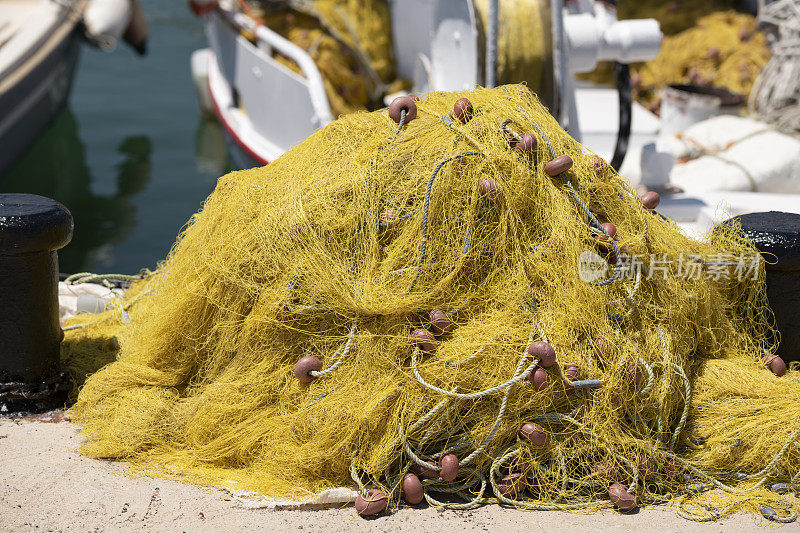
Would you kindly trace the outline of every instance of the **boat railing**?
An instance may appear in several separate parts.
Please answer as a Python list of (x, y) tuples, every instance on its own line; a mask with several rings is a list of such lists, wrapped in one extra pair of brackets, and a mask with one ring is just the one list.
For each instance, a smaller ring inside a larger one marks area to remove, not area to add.
[(258, 23), (247, 15), (220, 7), (219, 12), (229, 23), (239, 30), (244, 30), (254, 35), (259, 42), (264, 44), (290, 59), (298, 65), (307, 84), (310, 99), (321, 127), (334, 120), (329, 103), (321, 74), (313, 60), (306, 51), (267, 27)]

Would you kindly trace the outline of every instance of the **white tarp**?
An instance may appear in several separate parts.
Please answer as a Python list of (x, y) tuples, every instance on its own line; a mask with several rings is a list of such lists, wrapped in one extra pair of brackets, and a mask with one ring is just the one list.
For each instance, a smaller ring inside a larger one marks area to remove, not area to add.
[(679, 161), (683, 157), (693, 157), (689, 161), (682, 163), (676, 162), (670, 173), (670, 183), (689, 193), (716, 191), (733, 191), (787, 193), (800, 193), (800, 140), (773, 130), (766, 124), (747, 118), (729, 115), (722, 115), (698, 123), (690, 127), (678, 138), (675, 152)]

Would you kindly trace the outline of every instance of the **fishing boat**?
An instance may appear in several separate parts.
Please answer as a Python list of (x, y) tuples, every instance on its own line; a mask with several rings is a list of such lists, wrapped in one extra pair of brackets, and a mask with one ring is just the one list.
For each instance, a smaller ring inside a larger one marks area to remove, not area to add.
[[(546, 31), (540, 37), (531, 30), (531, 41), (538, 40), (546, 58), (539, 81), (526, 80), (570, 134), (610, 163), (635, 186), (669, 192), (681, 192), (668, 182), (678, 174), (688, 192), (664, 197), (663, 209), (693, 235), (702, 235), (727, 215), (777, 208), (792, 212), (800, 211), (800, 197), (788, 178), (765, 188), (755, 187), (746, 169), (742, 171), (735, 162), (723, 167), (718, 183), (707, 190), (691, 188), (709, 176), (708, 163), (675, 166), (681, 148), (664, 138), (712, 116), (706, 111), (715, 95), (687, 94), (672, 90), (674, 104), (659, 117), (632, 100), (627, 64), (651, 59), (659, 53), (662, 35), (655, 19), (617, 20), (615, 8), (608, 2), (542, 0), (537, 2)], [(267, 164), (335, 118), (320, 70), (308, 51), (293, 43), (252, 13), (245, 0), (191, 0), (188, 5), (203, 21), (210, 46), (193, 53), (191, 66), (201, 108), (221, 122), (234, 163), (241, 169)], [(474, 0), (407, 0), (389, 2), (393, 52), (397, 77), (410, 81), (408, 91), (383, 95), (383, 106), (400, 94), (458, 90), (498, 83), (497, 51), (498, 37), (496, 2), (489, 2), (489, 15), (481, 20)], [(592, 71), (600, 61), (614, 61), (616, 88), (576, 80), (576, 74)], [(774, 138), (748, 139), (744, 132), (741, 137), (750, 145), (760, 143), (768, 149)], [(711, 137), (731, 129), (731, 123), (723, 121), (713, 128)], [(738, 138), (726, 140), (736, 160), (736, 151), (754, 149), (736, 145)], [(288, 58), (299, 67), (291, 71), (279, 58)], [(772, 166), (764, 174), (779, 175), (783, 167)], [(749, 180), (744, 186), (733, 177), (737, 172)], [(708, 155), (719, 167), (722, 153)], [(303, 2), (272, 2), (294, 6)]]
[[(266, 164), (334, 118), (321, 73), (309, 53), (251, 15), (242, 1), (190, 1), (193, 11), (202, 17), (210, 47), (195, 52), (190, 63), (202, 108), (217, 117), (227, 132), (234, 161), (242, 168)], [(630, 79), (620, 75), (621, 90), (575, 83), (574, 74), (593, 70), (599, 61), (616, 61), (623, 65), (656, 57), (662, 36), (657, 21), (650, 19), (617, 21), (615, 9), (607, 3), (580, 1), (565, 6), (559, 1), (538, 1), (532, 21), (541, 23), (547, 31), (531, 35), (543, 57), (540, 81), (526, 80), (575, 136), (603, 157), (621, 164), (627, 147), (637, 147), (653, 139), (659, 125), (656, 117), (630, 99)], [(409, 92), (421, 95), (430, 91), (462, 90), (497, 82), (497, 28), (484, 30), (474, 1), (403, 0), (389, 3), (393, 53), (397, 77), (411, 82)], [(299, 72), (288, 69), (277, 57), (287, 57), (299, 66)], [(382, 105), (401, 93), (383, 94)], [(484, 33), (488, 42), (486, 54), (482, 53)]]
[(140, 53), (144, 53), (147, 34), (147, 21), (138, 0), (9, 0), (3, 2), (0, 12), (0, 147), (0, 179), (6, 173), (48, 125), (64, 104), (69, 95), (82, 41), (106, 50), (114, 49), (118, 39), (124, 39)]

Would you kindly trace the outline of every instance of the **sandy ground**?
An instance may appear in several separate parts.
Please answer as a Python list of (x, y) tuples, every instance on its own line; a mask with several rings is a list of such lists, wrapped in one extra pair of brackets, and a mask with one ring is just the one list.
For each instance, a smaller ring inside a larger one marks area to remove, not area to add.
[(800, 525), (779, 526), (754, 515), (740, 515), (709, 524), (699, 524), (680, 519), (669, 509), (649, 508), (627, 516), (611, 511), (584, 515), (561, 512), (525, 512), (493, 505), (470, 511), (446, 511), (433, 508), (402, 509), (392, 515), (369, 519), (359, 518), (351, 507), (320, 510), (271, 510), (242, 508), (227, 492), (145, 477), (132, 478), (121, 473), (120, 464), (89, 459), (77, 455), (74, 450), (81, 440), (76, 426), (68, 422), (50, 423), (0, 419), (0, 530), (9, 531), (246, 531), (434, 531), (463, 533), (473, 531), (610, 531), (621, 533), (629, 531), (686, 532), (751, 531), (777, 528), (787, 531), (800, 531)]

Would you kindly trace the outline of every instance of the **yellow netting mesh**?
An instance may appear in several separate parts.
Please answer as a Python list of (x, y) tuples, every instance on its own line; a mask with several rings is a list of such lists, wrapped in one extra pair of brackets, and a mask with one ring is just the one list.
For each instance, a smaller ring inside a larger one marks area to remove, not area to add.
[(384, 0), (313, 0), (313, 7), (325, 26), (342, 38), (348, 45), (363, 52), (368, 59), (370, 64), (382, 81), (387, 83), (393, 80), (394, 72), (393, 68), (391, 26), (389, 19), (389, 8)]
[(755, 18), (749, 15), (729, 11), (709, 15), (700, 19), (694, 27), (664, 40), (658, 57), (634, 69), (633, 79), (635, 98), (656, 112), (660, 104), (659, 91), (668, 84), (689, 84), (722, 87), (745, 96), (749, 95), (758, 74), (769, 59), (770, 51), (763, 34), (755, 30)]
[[(755, 262), (754, 281), (723, 280), (715, 258), (723, 254), (759, 257), (733, 225), (702, 244), (682, 235), (675, 224), (644, 208), (625, 181), (567, 135), (523, 85), (456, 94), (434, 93), (418, 103), (418, 117), (399, 127), (384, 111), (345, 115), (266, 167), (228, 174), (186, 227), (164, 265), (134, 286), (116, 308), (101, 315), (76, 317), (65, 341), (65, 362), (75, 368), (84, 352), (95, 362), (122, 345), (116, 360), (87, 379), (72, 412), (87, 438), (81, 449), (91, 457), (123, 459), (148, 472), (196, 483), (253, 490), (272, 496), (300, 496), (343, 484), (382, 487), (394, 507), (401, 501), (400, 480), (412, 465), (454, 454), (460, 463), (456, 481), (425, 480), (427, 498), (446, 491), (465, 506), (497, 501), (534, 509), (583, 509), (608, 505), (610, 482), (625, 484), (641, 503), (670, 499), (727, 471), (754, 474), (778, 457), (765, 479), (787, 482), (800, 468), (796, 444), (778, 456), (797, 424), (797, 372), (779, 379), (757, 363), (769, 344), (763, 263)], [(682, 513), (697, 512), (700, 497), (705, 518), (719, 516), (727, 507), (770, 503), (781, 517), (788, 513), (762, 487), (743, 496), (716, 489), (683, 501)], [(673, 261), (662, 269), (648, 262), (637, 277), (599, 267), (599, 278), (587, 279), (578, 265), (606, 265), (593, 250), (609, 257), (667, 257)], [(454, 324), (427, 354), (414, 346), (411, 329), (432, 327), (425, 318), (432, 309), (443, 310)], [(539, 371), (525, 348), (538, 339), (555, 347), (556, 364)], [(294, 364), (307, 355), (321, 359), (323, 374), (307, 385), (295, 378)], [(538, 140), (532, 156), (510, 147), (508, 135), (528, 133)], [(614, 247), (599, 248), (595, 229), (601, 221), (617, 225)], [(464, 125), (453, 117), (454, 101), (466, 96), (473, 102), (475, 116)], [(555, 157), (566, 155), (575, 162), (562, 176), (549, 177), (543, 167)], [(518, 435), (525, 422), (537, 424), (549, 437), (542, 447)], [(676, 270), (689, 253), (704, 275), (691, 279)], [(565, 377), (601, 381), (597, 389), (573, 389)], [(526, 489), (514, 495), (502, 478), (517, 474)], [(742, 488), (761, 480), (726, 481)]]

